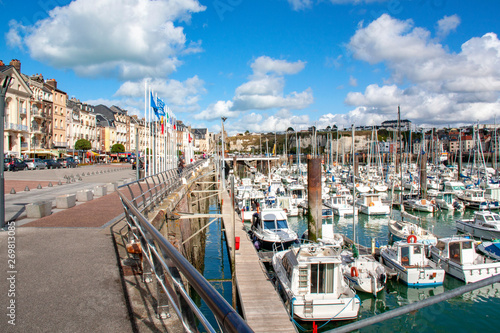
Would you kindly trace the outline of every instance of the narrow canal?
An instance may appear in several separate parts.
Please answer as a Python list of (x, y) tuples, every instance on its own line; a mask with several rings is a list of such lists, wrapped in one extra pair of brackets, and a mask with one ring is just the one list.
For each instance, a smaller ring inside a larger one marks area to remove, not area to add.
[[(500, 325), (500, 284), (495, 284), (409, 314), (365, 328), (362, 332), (487, 332), (496, 331)], [(362, 301), (359, 319), (370, 317), (444, 292), (460, 286), (464, 283), (451, 277), (446, 276), (443, 286), (432, 288), (410, 288), (394, 280), (388, 281), (385, 289), (374, 298), (370, 295), (358, 293)], [(209, 280), (213, 280), (212, 284), (226, 299), (230, 305), (232, 301), (231, 288), (231, 282), (220, 281), (231, 278), (230, 265), (224, 237), (221, 231), (221, 221), (212, 224), (207, 232), (204, 276)], [(376, 240), (380, 246), (388, 243), (388, 217), (370, 217), (361, 213), (357, 219), (356, 230), (358, 241), (361, 245), (370, 246), (372, 238)], [(473, 211), (467, 210), (465, 212), (414, 213), (422, 218), (422, 226), (434, 232), (439, 238), (456, 234), (455, 220), (472, 216)], [(352, 217), (341, 218), (335, 217), (323, 220), (323, 233), (328, 232), (341, 233), (352, 239), (353, 231), (353, 221)], [(301, 217), (289, 217), (289, 226), (300, 235), (307, 229), (306, 221)], [(327, 323), (324, 327), (319, 324), (320, 332), (324, 332), (348, 323), (343, 321)], [(312, 333), (312, 326), (302, 322), (298, 331), (306, 330)], [(211, 212), (217, 212), (217, 208), (213, 202), (210, 207)], [(202, 310), (210, 318), (206, 305)], [(394, 210), (394, 217), (398, 216), (399, 212)], [(215, 321), (211, 318), (212, 324), (216, 325)]]

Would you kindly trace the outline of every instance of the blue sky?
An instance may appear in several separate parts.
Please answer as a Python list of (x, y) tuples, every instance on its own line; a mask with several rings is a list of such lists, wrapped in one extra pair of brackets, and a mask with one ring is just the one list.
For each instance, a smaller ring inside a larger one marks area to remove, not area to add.
[(283, 131), (289, 127), (299, 130), (314, 125), (321, 129), (327, 126), (373, 125), (397, 117), (397, 105), (401, 106), (402, 116), (421, 126), (442, 127), (468, 125), (476, 122), (493, 123), (500, 110), (500, 51), (498, 9), (499, 1), (405, 0), (242, 0), (42, 0), (32, 1), (0, 0), (1, 59), (7, 64), (12, 58), (21, 60), (23, 74), (42, 73), (45, 79), (56, 78), (59, 87), (73, 97), (92, 104), (118, 105), (134, 114), (143, 115), (145, 81), (186, 124), (218, 132), (222, 116), (228, 117), (225, 128), (231, 133)]

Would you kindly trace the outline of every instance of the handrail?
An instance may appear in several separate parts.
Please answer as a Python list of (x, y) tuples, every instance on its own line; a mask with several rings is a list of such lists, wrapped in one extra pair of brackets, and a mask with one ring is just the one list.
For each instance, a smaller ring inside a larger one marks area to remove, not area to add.
[[(148, 211), (151, 207), (156, 205), (164, 197), (169, 194), (182, 183), (182, 178), (186, 178), (189, 174), (204, 162), (204, 160), (200, 160), (188, 165), (180, 172), (176, 169), (172, 169), (165, 171), (119, 186), (119, 190), (121, 188), (127, 187), (131, 197), (131, 202), (139, 209), (141, 213)], [(133, 187), (137, 186), (139, 193), (134, 195)]]
[[(208, 331), (215, 332), (206, 319), (197, 308), (196, 304), (191, 299), (188, 294), (182, 286), (182, 282), (174, 277), (170, 270), (176, 270), (182, 274), (189, 284), (203, 300), (214, 315), (217, 321), (224, 332), (254, 332), (242, 318), (215, 289), (175, 248), (165, 238), (162, 234), (151, 225), (141, 213), (138, 208), (127, 199), (124, 194), (118, 191), (124, 207), (128, 223), (136, 226), (142, 236), (141, 244), (148, 248), (143, 248), (143, 253), (152, 267), (155, 274), (161, 281), (160, 285), (172, 300), (180, 296), (186, 301), (193, 312), (205, 327)], [(172, 295), (168, 292), (172, 290), (163, 284), (167, 283), (161, 274), (167, 272), (175, 283), (175, 289), (179, 291), (176, 295)], [(161, 273), (158, 272), (159, 267), (154, 265), (157, 260), (160, 264), (161, 268)], [(176, 312), (180, 313), (181, 311), (174, 302), (170, 302), (176, 308)]]

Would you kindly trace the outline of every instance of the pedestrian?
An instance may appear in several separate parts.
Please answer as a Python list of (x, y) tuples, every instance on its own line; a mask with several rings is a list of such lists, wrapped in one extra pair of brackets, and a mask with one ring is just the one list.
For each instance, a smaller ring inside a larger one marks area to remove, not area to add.
[(183, 169), (184, 169), (185, 165), (184, 157), (182, 155), (179, 159), (178, 168), (178, 172), (181, 173), (182, 173)]

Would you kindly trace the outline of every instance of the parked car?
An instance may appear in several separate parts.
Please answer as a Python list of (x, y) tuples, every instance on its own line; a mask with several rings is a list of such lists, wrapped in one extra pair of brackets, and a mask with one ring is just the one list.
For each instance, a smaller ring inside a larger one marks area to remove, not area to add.
[(46, 164), (39, 158), (32, 158), (25, 160), (26, 165), (27, 164), (28, 169), (32, 170), (39, 169), (46, 169)]
[(61, 163), (55, 160), (51, 159), (46, 159), (42, 161), (46, 164), (48, 170), (49, 169), (62, 168), (62, 167)]
[(63, 168), (74, 168), (78, 166), (78, 164), (73, 158), (69, 157), (65, 158), (60, 158), (56, 160), (61, 164)]
[[(7, 166), (7, 169), (11, 171), (24, 170), (28, 168), (27, 164), (25, 162), (18, 158), (5, 158), (5, 160), (4, 160)], [(5, 170), (5, 165), (4, 168)]]
[(71, 157), (68, 157), (64, 159), (66, 164), (66, 167), (69, 168), (76, 168), (78, 166), (78, 162)]

